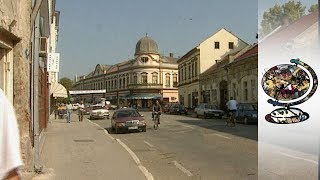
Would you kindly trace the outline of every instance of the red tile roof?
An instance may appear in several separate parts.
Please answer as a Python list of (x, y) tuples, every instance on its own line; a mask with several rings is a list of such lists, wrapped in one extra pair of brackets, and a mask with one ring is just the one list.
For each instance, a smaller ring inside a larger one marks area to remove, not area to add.
[(255, 45), (244, 53), (235, 59), (234, 61), (239, 61), (243, 59), (247, 58), (253, 55), (258, 54), (258, 44)]

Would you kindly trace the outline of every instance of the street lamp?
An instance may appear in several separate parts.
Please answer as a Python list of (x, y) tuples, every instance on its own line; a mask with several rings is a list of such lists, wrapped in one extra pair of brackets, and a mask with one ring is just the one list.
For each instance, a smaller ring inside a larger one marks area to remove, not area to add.
[(120, 105), (119, 100), (119, 66), (117, 63), (117, 85), (116, 83), (117, 87), (117, 106), (119, 109), (119, 103)]

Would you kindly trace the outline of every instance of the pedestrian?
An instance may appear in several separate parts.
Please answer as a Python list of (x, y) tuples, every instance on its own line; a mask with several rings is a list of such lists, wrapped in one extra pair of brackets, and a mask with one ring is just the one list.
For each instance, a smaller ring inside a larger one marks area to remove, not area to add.
[(82, 122), (83, 120), (83, 116), (84, 106), (83, 101), (81, 101), (78, 107), (78, 112), (79, 122)]
[(6, 97), (4, 93), (0, 87), (0, 179), (17, 179), (17, 180), (21, 179), (19, 174), (20, 169), (23, 165), (20, 152), (20, 142), (19, 131), (17, 121), (13, 107)]
[(67, 123), (70, 123), (72, 108), (72, 104), (71, 106), (70, 101), (66, 106), (66, 111), (67, 119)]

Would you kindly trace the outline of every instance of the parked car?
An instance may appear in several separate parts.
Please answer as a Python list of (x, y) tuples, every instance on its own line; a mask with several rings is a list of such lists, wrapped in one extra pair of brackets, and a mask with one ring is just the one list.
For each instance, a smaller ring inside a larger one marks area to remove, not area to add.
[(114, 105), (110, 104), (109, 107), (109, 109), (113, 110), (117, 109), (117, 105)]
[(200, 104), (197, 108), (195, 108), (194, 112), (195, 112), (197, 117), (202, 116), (206, 117), (204, 118), (211, 117), (217, 117), (221, 119), (224, 114), (224, 111), (219, 109), (218, 108), (216, 105), (206, 104), (208, 103), (202, 103), (204, 104)]
[(106, 109), (105, 106), (97, 105), (93, 105), (92, 107), (91, 105), (90, 115), (90, 119), (105, 119), (105, 118), (109, 119), (109, 110)]
[(176, 103), (168, 103), (164, 105), (163, 108), (163, 112), (165, 113), (169, 113), (170, 106), (171, 106)]
[(146, 132), (146, 122), (144, 118), (136, 109), (132, 108), (122, 108), (115, 111), (111, 119), (111, 126), (115, 133), (119, 133), (122, 130), (130, 131), (131, 130), (139, 130), (145, 132)]
[(184, 105), (180, 104), (172, 104), (169, 109), (169, 113), (172, 114), (178, 114), (182, 115), (183, 114), (187, 115), (188, 113), (188, 112)]
[(239, 103), (238, 105), (238, 109), (236, 113), (236, 121), (239, 122), (246, 124), (251, 123), (257, 123), (258, 121), (258, 113), (257, 108), (255, 104), (243, 103)]
[(89, 104), (85, 104), (84, 107), (84, 115), (90, 115), (91, 107), (91, 105)]

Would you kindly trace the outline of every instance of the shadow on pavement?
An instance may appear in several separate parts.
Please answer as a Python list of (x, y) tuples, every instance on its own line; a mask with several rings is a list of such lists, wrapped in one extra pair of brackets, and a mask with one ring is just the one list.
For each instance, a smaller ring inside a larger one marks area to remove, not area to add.
[[(211, 119), (204, 119), (198, 120), (176, 120), (179, 122), (191, 125), (198, 126), (204, 128), (213, 130), (225, 133), (228, 133), (233, 135), (242, 137), (250, 139), (257, 141), (258, 140), (258, 136), (257, 125), (247, 125), (237, 124), (237, 126), (235, 127), (230, 127), (226, 126), (223, 120)], [(216, 124), (218, 122), (221, 124)], [(215, 124), (212, 123), (215, 122)]]

